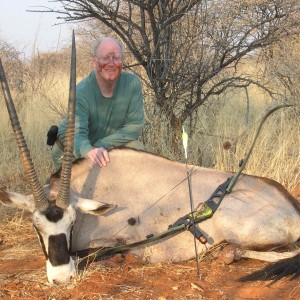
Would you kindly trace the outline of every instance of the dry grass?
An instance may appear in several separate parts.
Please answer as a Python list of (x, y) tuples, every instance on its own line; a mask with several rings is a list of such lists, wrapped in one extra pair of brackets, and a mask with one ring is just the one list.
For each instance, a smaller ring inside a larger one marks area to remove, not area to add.
[[(21, 95), (16, 92), (12, 91), (12, 94), (19, 117), (23, 132), (27, 142), (36, 170), (41, 181), (45, 182), (53, 170), (50, 155), (51, 148), (46, 145), (47, 133), (51, 125), (59, 123), (62, 117), (53, 111), (53, 104), (56, 103), (55, 107), (58, 108), (62, 101), (67, 105), (67, 91), (68, 89), (67, 76), (63, 77), (61, 75), (61, 80), (49, 89), (39, 90), (33, 93), (31, 97), (26, 93), (26, 89)], [(1, 172), (0, 177), (0, 186), (11, 188), (18, 191), (25, 190), (23, 170), (19, 157), (19, 153), (9, 120), (6, 107), (4, 101), (0, 101), (0, 141), (2, 145), (0, 149), (0, 154), (2, 158), (0, 165)], [(66, 107), (61, 107), (62, 112)], [(30, 92), (33, 90), (28, 88)]]
[[(245, 93), (238, 90), (206, 103), (199, 108), (196, 122), (193, 129), (194, 134), (189, 141), (189, 163), (197, 164), (206, 167), (235, 171), (237, 170), (239, 161), (248, 152), (260, 120), (268, 110), (276, 105), (275, 100), (268, 97), (257, 88), (249, 88), (249, 108), (248, 110)], [(45, 61), (41, 60), (41, 66), (36, 62), (23, 78), (22, 90), (15, 89), (11, 91), (17, 109), (24, 134), (26, 138), (37, 173), (42, 182), (46, 181), (53, 169), (50, 157), (50, 147), (46, 145), (46, 135), (50, 125), (59, 124), (66, 109), (68, 94), (69, 76), (67, 71), (60, 69), (56, 71), (50, 66), (45, 65)], [(299, 176), (300, 154), (300, 134), (299, 105), (293, 108), (283, 109), (271, 115), (262, 130), (252, 155), (246, 167), (245, 173), (272, 178), (292, 189), (300, 180)], [(0, 150), (1, 159), (0, 166), (0, 187), (8, 188), (19, 191), (27, 189), (14, 137), (11, 130), (4, 101), (0, 101), (0, 142), (2, 146)], [(157, 115), (148, 115), (149, 122), (146, 127), (145, 142), (147, 148), (173, 159), (183, 161), (183, 150), (175, 154), (168, 139), (170, 135), (163, 121), (157, 119)], [(224, 149), (223, 145), (227, 140), (232, 145), (228, 150)], [(192, 129), (186, 124), (185, 128), (188, 132)], [(149, 105), (147, 97), (144, 101)]]
[(1, 206), (0, 209), (0, 213), (1, 231), (0, 235), (1, 245), (1, 259), (20, 259), (25, 257), (35, 251), (40, 254), (40, 247), (34, 230), (32, 225), (31, 218), (30, 214), (23, 211), (18, 211), (14, 209)]
[[(276, 102), (265, 95), (260, 93), (258, 89), (252, 88), (249, 92), (249, 109), (247, 113), (247, 103), (244, 94), (236, 91), (226, 94), (222, 99), (217, 99), (200, 107), (198, 113), (198, 121), (193, 129), (194, 135), (189, 139), (188, 162), (206, 167), (235, 172), (239, 169), (239, 161), (248, 153), (261, 120), (270, 109), (280, 104), (280, 101)], [(291, 189), (300, 183), (300, 107), (296, 103), (295, 106), (278, 110), (269, 116), (262, 128), (244, 172), (253, 175), (271, 178), (283, 184), (286, 188)], [(146, 129), (146, 144), (149, 150), (163, 154), (170, 158), (184, 162), (183, 148), (178, 153), (174, 153), (167, 138), (170, 134), (162, 122), (156, 122), (156, 117), (147, 116), (156, 127), (149, 128), (150, 124)], [(192, 129), (186, 124), (185, 128), (188, 132)], [(228, 148), (223, 145), (227, 142)]]
[[(284, 108), (273, 113), (264, 124), (244, 172), (249, 174), (267, 177), (275, 180), (281, 183), (286, 187), (291, 189), (300, 183), (300, 122), (299, 107), (296, 106), (291, 108)], [(249, 150), (252, 143), (261, 119), (267, 112), (277, 104), (266, 102), (264, 106), (260, 102), (256, 107), (255, 103), (250, 112), (249, 123), (245, 125), (245, 120), (243, 120), (243, 106), (230, 107), (230, 103), (226, 103), (224, 114), (232, 115), (230, 121), (224, 126), (218, 122), (216, 124), (218, 135), (225, 138), (219, 138), (216, 146), (215, 159), (215, 168), (233, 171), (237, 170), (239, 161), (245, 157)], [(231, 146), (228, 150), (224, 149), (224, 142), (230, 141)], [(241, 116), (239, 120), (238, 116)]]

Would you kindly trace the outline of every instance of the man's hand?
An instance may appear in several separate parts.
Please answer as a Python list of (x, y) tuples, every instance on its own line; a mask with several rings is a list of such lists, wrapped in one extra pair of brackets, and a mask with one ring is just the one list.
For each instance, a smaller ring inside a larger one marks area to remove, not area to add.
[(89, 158), (92, 162), (96, 164), (100, 167), (106, 167), (110, 160), (109, 157), (107, 150), (101, 147), (99, 148), (95, 148), (87, 153), (87, 158)]

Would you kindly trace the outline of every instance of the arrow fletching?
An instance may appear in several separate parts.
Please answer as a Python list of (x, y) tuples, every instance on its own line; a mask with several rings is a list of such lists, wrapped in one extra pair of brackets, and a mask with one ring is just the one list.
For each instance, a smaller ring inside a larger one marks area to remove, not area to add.
[(188, 139), (188, 135), (185, 131), (184, 126), (182, 126), (182, 141), (185, 153), (185, 159), (187, 159), (187, 155)]

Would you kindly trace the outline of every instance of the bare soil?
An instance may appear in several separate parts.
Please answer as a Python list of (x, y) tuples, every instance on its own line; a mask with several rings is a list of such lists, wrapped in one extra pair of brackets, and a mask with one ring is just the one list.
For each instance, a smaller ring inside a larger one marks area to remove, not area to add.
[(197, 266), (195, 260), (179, 263), (166, 262), (162, 264), (146, 265), (131, 254), (119, 255), (86, 265), (78, 264), (78, 274), (69, 284), (58, 286), (48, 284), (47, 282), (44, 258), (31, 224), (30, 214), (22, 213), (0, 208), (0, 299), (7, 299), (128, 299), (155, 299), (159, 300), (170, 299), (207, 299), (214, 300), (237, 299), (296, 300), (300, 299), (300, 278), (292, 281), (286, 278), (273, 284), (269, 281), (239, 282), (239, 278), (258, 270), (267, 265), (267, 263), (255, 260), (244, 260), (227, 265), (219, 258), (215, 259), (210, 255), (206, 255), (199, 263), (200, 278), (197, 277)]

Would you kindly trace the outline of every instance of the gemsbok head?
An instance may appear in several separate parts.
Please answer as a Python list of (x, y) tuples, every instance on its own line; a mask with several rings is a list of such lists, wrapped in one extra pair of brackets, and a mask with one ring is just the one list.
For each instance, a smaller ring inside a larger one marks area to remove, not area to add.
[[(68, 124), (61, 176), (60, 186), (57, 194), (54, 198), (52, 192), (48, 198), (39, 181), (31, 159), (29, 150), (26, 143), (11, 96), (1, 61), (0, 66), (1, 83), (11, 122), (15, 135), (19, 149), (23, 167), (31, 189), (32, 195), (15, 206), (26, 208), (32, 212), (33, 216), (33, 224), (38, 236), (46, 258), (47, 275), (50, 283), (63, 283), (68, 282), (75, 272), (75, 266), (74, 261), (70, 254), (72, 230), (76, 216), (75, 207), (70, 202), (70, 189), (71, 167), (73, 156), (73, 146), (75, 122), (75, 95), (76, 73), (76, 60), (75, 37), (73, 32), (72, 41), (72, 47), (71, 68), (69, 98), (68, 111)], [(10, 204), (11, 198), (1, 190), (1, 201), (5, 204)]]

